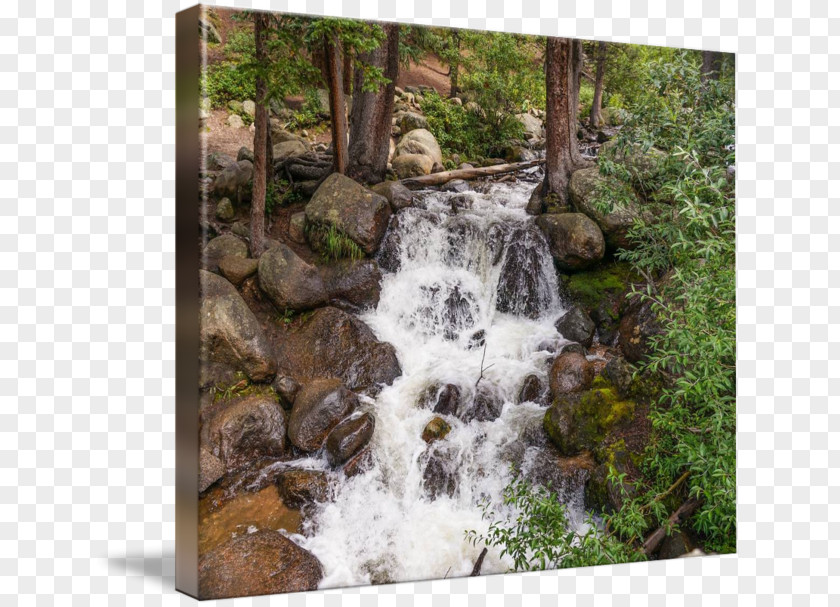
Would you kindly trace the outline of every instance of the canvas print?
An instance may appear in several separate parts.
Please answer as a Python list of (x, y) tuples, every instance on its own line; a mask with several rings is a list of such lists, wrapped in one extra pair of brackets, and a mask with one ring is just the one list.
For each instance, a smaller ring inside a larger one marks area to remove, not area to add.
[(198, 374), (189, 381), (196, 396), (197, 486), (186, 499), (197, 503), (197, 597), (216, 598), (719, 554), (735, 551), (735, 171), (734, 56), (724, 53), (213, 7), (192, 12), (200, 67), (197, 88), (198, 187), (185, 206), (198, 257)]

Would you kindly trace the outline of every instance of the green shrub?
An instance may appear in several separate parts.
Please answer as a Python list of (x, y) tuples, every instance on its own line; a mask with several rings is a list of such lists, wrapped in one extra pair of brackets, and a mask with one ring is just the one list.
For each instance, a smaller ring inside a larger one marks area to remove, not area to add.
[(360, 247), (340, 230), (332, 224), (326, 225), (312, 223), (307, 225), (306, 230), (309, 242), (313, 249), (320, 252), (323, 257), (328, 260), (353, 259), (363, 259), (364, 253)]
[(247, 70), (243, 70), (239, 64), (231, 61), (223, 61), (208, 66), (202, 75), (202, 88), (204, 93), (210, 100), (212, 107), (217, 108), (225, 108), (229, 101), (237, 100), (254, 99), (256, 94), (254, 77)]

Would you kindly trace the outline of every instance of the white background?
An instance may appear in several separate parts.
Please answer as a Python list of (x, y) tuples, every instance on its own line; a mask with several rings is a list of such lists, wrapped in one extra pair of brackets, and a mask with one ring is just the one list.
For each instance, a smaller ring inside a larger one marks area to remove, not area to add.
[[(187, 2), (45, 2), (5, 0), (0, 13), (0, 591), (0, 605), (168, 605), (193, 603), (174, 592), (174, 48), (175, 15)], [(405, 584), (234, 601), (238, 605), (409, 605), (631, 604), (630, 595), (647, 595), (649, 604), (837, 605), (840, 544), (838, 469), (840, 465), (838, 347), (840, 239), (838, 222), (840, 11), (838, 2), (775, 1), (611, 2), (444, 2), (437, 0), (357, 2), (231, 2), (238, 6), (730, 51), (737, 52), (738, 79), (739, 523), (738, 555), (449, 581)]]

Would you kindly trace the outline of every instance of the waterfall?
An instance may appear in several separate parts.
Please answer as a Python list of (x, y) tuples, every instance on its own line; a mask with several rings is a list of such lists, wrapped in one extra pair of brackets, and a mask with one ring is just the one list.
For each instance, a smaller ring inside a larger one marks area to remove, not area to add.
[[(318, 557), (325, 567), (324, 588), (372, 583), (468, 576), (482, 546), (474, 547), (465, 538), (466, 529), (486, 533), (490, 521), (483, 520), (477, 503), (489, 498), (498, 516), (504, 514), (501, 495), (511, 476), (507, 457), (525, 431), (540, 432), (545, 406), (517, 401), (522, 382), (530, 373), (546, 379), (546, 360), (552, 355), (545, 345), (564, 341), (552, 324), (565, 311), (558, 295), (557, 280), (546, 242), (524, 209), (534, 183), (510, 183), (478, 186), (481, 190), (461, 193), (421, 192), (417, 204), (395, 217), (383, 248), (383, 266), (396, 270), (384, 273), (379, 306), (361, 317), (381, 339), (395, 346), (404, 374), (373, 399), (363, 398), (363, 408), (376, 415), (376, 428), (371, 445), (375, 462), (370, 472), (341, 480), (334, 501), (320, 506), (297, 541)], [(420, 436), (434, 414), (422, 396), (448, 383), (457, 387), (466, 409), (478, 394), (499, 408), (490, 419), (446, 416), (453, 429), (444, 440), (427, 445)], [(492, 548), (484, 562), (482, 573), (506, 572), (513, 564)], [(574, 520), (581, 518), (581, 486), (564, 497)], [(523, 469), (532, 464), (538, 448), (524, 447)], [(430, 477), (439, 480), (437, 490), (430, 490)]]

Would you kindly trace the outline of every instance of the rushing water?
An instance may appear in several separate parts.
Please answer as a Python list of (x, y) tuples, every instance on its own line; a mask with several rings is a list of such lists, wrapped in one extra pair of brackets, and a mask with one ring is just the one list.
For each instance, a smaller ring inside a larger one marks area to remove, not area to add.
[[(380, 339), (395, 346), (404, 374), (374, 399), (364, 399), (364, 406), (376, 416), (376, 428), (372, 442), (375, 464), (369, 472), (341, 481), (335, 500), (321, 507), (297, 541), (320, 559), (326, 572), (322, 587), (462, 576), (469, 574), (482, 547), (473, 545), (464, 538), (466, 529), (485, 533), (490, 523), (483, 519), (477, 503), (488, 498), (502, 516), (501, 494), (511, 475), (503, 454), (526, 428), (538, 427), (545, 410), (540, 404), (516, 402), (525, 376), (533, 374), (546, 378), (547, 344), (563, 342), (552, 323), (564, 312), (547, 244), (524, 210), (533, 183), (487, 185), (483, 191), (462, 193), (423, 192), (419, 206), (401, 211), (391, 261), (398, 261), (398, 271), (384, 274), (380, 304), (362, 317)], [(445, 440), (427, 445), (420, 436), (434, 413), (417, 402), (430, 385), (454, 384), (460, 388), (463, 401), (472, 401), (485, 358), (480, 388), (505, 403), (498, 419), (464, 422), (447, 416), (452, 430)], [(456, 477), (456, 491), (432, 496), (424, 485), (424, 470), (434, 458)], [(506, 572), (513, 564), (490, 549), (481, 573)], [(508, 297), (499, 305), (499, 283), (503, 270), (513, 278), (506, 281)], [(530, 294), (526, 301), (518, 299), (511, 286)], [(569, 504), (573, 515), (580, 514), (580, 504)], [(485, 351), (476, 332), (484, 330)]]

